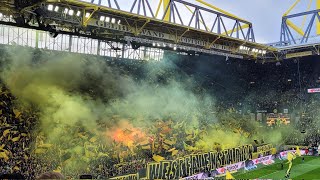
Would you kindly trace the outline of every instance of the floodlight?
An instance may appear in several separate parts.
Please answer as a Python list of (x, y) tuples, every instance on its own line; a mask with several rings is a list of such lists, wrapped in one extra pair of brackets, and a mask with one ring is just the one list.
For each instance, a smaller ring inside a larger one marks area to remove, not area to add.
[(100, 21), (104, 21), (105, 20), (105, 16), (100, 16)]
[(53, 11), (54, 7), (52, 4), (49, 4), (48, 6), (48, 10), (51, 11)]
[(74, 12), (74, 10), (70, 9), (68, 13), (70, 16), (73, 16)]
[(55, 12), (58, 12), (59, 8), (59, 6), (56, 6), (54, 9)]

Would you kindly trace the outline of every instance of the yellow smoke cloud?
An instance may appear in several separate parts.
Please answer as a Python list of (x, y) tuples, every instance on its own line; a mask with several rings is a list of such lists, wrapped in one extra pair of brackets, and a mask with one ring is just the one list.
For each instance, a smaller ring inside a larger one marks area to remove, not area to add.
[[(288, 135), (287, 130), (276, 131), (259, 129), (256, 122), (252, 122), (234, 117), (216, 117), (214, 106), (215, 102), (213, 97), (205, 94), (200, 95), (193, 93), (190, 87), (194, 87), (193, 79), (185, 75), (179, 75), (178, 82), (172, 78), (162, 83), (158, 83), (159, 77), (165, 78), (163, 70), (170, 70), (175, 71), (174, 66), (168, 62), (155, 64), (149, 63), (140, 71), (144, 72), (141, 80), (130, 74), (126, 73), (126, 67), (109, 67), (105, 59), (88, 56), (50, 52), (41, 52), (17, 47), (7, 49), (8, 56), (4, 58), (1, 76), (2, 80), (18, 100), (18, 104), (27, 107), (35, 107), (39, 112), (39, 118), (40, 124), (35, 131), (44, 133), (44, 143), (54, 143), (53, 152), (62, 149), (59, 156), (64, 157), (64, 171), (86, 171), (86, 164), (95, 158), (96, 151), (95, 146), (102, 144), (106, 146), (111, 146), (115, 130), (119, 129), (123, 132), (127, 126), (129, 131), (142, 131), (143, 136), (153, 133), (148, 131), (155, 125), (155, 119), (166, 121), (169, 117), (177, 124), (181, 123), (181, 131), (191, 131), (198, 128), (206, 132), (201, 134), (201, 138), (196, 140), (195, 147), (203, 151), (208, 151), (220, 148), (228, 148), (251, 142), (255, 139), (263, 139), (267, 142), (280, 142)], [(247, 138), (243, 133), (235, 133), (234, 129), (240, 127), (246, 132), (253, 134)], [(105, 156), (109, 156), (106, 152), (99, 152)], [(90, 142), (93, 137), (98, 140)], [(75, 158), (84, 156), (83, 160)], [(130, 132), (130, 136), (138, 135)], [(239, 125), (238, 121), (245, 122)]]

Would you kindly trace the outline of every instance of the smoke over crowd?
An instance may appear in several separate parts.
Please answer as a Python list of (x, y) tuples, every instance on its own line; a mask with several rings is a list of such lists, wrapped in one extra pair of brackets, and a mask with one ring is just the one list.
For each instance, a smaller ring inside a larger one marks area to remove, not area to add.
[[(198, 79), (178, 67), (175, 62), (180, 56), (167, 56), (163, 62), (139, 62), (138, 69), (133, 69), (129, 66), (121, 64), (120, 60), (109, 60), (99, 57), (53, 52), (45, 52), (17, 47), (5, 48), (1, 61), (1, 81), (14, 98), (12, 106), (24, 114), (22, 121), (28, 121), (32, 113), (34, 117), (30, 133), (31, 139), (28, 145), (27, 150), (35, 161), (50, 164), (50, 168), (59, 170), (66, 174), (71, 176), (75, 173), (92, 173), (93, 170), (103, 172), (105, 176), (114, 176), (118, 173), (105, 175), (110, 171), (117, 169), (112, 165), (135, 160), (139, 165), (162, 158), (171, 159), (190, 153), (205, 151), (215, 151), (252, 142), (256, 139), (275, 144), (283, 144), (289, 139), (293, 137), (302, 142), (306, 134), (301, 134), (299, 129), (292, 125), (275, 128), (266, 128), (258, 122), (251, 119), (248, 114), (240, 113), (232, 107), (221, 106), (217, 95), (210, 93), (210, 87), (205, 91), (201, 90)], [(253, 95), (247, 94), (243, 99), (247, 99)]]

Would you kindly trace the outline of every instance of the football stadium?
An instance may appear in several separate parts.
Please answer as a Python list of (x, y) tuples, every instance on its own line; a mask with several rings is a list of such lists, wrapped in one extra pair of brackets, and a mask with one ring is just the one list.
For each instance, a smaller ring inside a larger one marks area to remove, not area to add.
[(0, 0), (0, 179), (112, 179), (116, 180), (155, 179), (280, 179), (315, 180), (320, 178), (320, 0), (257, 1), (251, 0), (226, 1), (222, 0)]

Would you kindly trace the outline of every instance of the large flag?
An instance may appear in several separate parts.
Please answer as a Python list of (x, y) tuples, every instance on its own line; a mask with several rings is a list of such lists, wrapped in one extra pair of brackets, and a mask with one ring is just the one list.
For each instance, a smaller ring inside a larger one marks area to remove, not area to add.
[(54, 172), (61, 173), (61, 169), (62, 170), (61, 166), (59, 166), (54, 170), (52, 171)]
[(177, 155), (179, 151), (177, 150), (173, 150), (172, 152), (172, 156), (176, 155), (176, 153)]
[(21, 114), (21, 112), (17, 109), (14, 108), (13, 111), (15, 115), (15, 118), (19, 118)]
[(149, 141), (147, 140), (144, 141), (137, 144), (140, 145), (143, 150), (151, 150), (151, 145)]
[(171, 146), (175, 144), (176, 143), (173, 139), (173, 141), (166, 139), (165, 138), (164, 143), (170, 145)]
[(3, 131), (3, 135), (1, 136), (5, 137), (8, 133), (9, 134), (11, 129), (7, 129)]
[(172, 156), (176, 155), (179, 151), (174, 148), (172, 148), (167, 151), (172, 153)]
[(20, 133), (19, 136), (17, 136), (11, 139), (13, 142), (19, 141), (20, 139)]
[(165, 159), (165, 158), (159, 155), (153, 155), (153, 160), (156, 160), (154, 161), (159, 162)]
[(1, 151), (3, 152), (0, 152), (0, 159), (4, 159), (6, 162), (10, 159), (9, 158), (6, 152), (5, 151)]
[(225, 178), (226, 176), (226, 180), (235, 179), (229, 171), (227, 169), (226, 174)]

